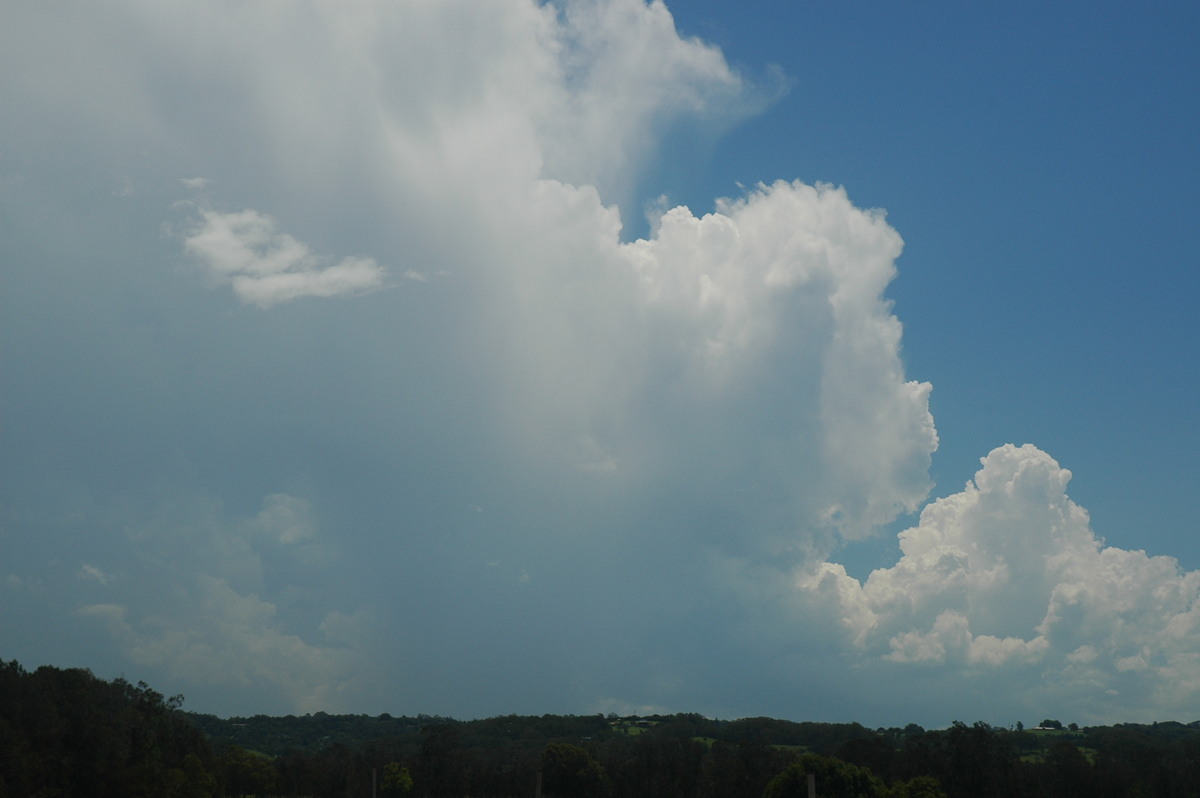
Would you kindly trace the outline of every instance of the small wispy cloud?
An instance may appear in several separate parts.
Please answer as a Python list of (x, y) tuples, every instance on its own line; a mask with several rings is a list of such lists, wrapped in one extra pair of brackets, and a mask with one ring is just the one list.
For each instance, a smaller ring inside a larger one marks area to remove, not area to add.
[(98, 567), (85, 563), (81, 566), (80, 573), (84, 578), (95, 580), (102, 585), (107, 585), (112, 581), (113, 577)]
[(228, 284), (242, 301), (263, 308), (305, 297), (332, 297), (364, 294), (382, 287), (385, 272), (373, 259), (364, 257), (347, 257), (335, 263), (331, 259), (314, 253), (309, 246), (279, 230), (275, 219), (251, 209), (228, 213), (206, 209), (201, 211), (200, 220), (189, 229), (184, 239), (185, 250), (196, 258), (211, 278), (219, 284)]

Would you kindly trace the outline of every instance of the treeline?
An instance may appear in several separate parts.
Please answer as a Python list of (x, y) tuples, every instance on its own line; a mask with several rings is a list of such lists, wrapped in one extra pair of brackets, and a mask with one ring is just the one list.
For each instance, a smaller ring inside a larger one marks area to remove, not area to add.
[(0, 661), (0, 798), (32, 796), (90, 796), (120, 798), (126, 796), (208, 796), (216, 794), (214, 758), (206, 736), (179, 710), (180, 698), (165, 698), (143, 683), (133, 685), (121, 679), (110, 682), (99, 680), (86, 670), (43, 667), (28, 673), (17, 663)]
[[(374, 734), (381, 722), (401, 725), (409, 732), (308, 750), (274, 751), (279, 794), (336, 797), (369, 794), (373, 769), (380, 781), (389, 762), (412, 777), (411, 796), (532, 796), (540, 769), (544, 795), (637, 798), (777, 798), (807, 795), (806, 773), (816, 773), (821, 798), (988, 798), (992, 795), (1191, 798), (1200, 792), (1200, 728), (1177, 723), (1133, 724), (1082, 729), (1016, 731), (978, 723), (928, 731), (918, 726), (870, 730), (858, 724), (797, 723), (767, 718), (720, 721), (689, 714), (640, 718), (588, 716), (502, 717), (462, 722), (441, 718), (381, 718), (317, 715), (287, 719), (296, 739), (311, 740), (320, 728), (349, 741), (357, 727)], [(219, 720), (225, 731), (206, 721), (214, 740), (253, 743), (260, 729), (279, 737), (281, 718)]]
[(225, 719), (182, 712), (180, 697), (166, 698), (143, 683), (99, 680), (86, 670), (43, 667), (28, 673), (19, 664), (0, 661), (0, 798), (11, 796), (260, 796), (335, 798), (376, 794), (432, 798), (534, 796), (540, 779), (543, 796), (594, 798), (784, 798), (807, 795), (807, 774), (815, 774), (821, 798), (988, 798), (992, 796), (1196, 796), (1200, 782), (1200, 727), (1175, 723), (1084, 728), (1019, 730), (955, 723), (949, 729), (928, 731), (918, 726), (872, 730), (858, 724), (798, 723), (768, 718), (721, 721), (693, 714), (642, 717), (588, 716), (509, 716), (470, 721), (428, 716), (407, 717), (323, 714)]

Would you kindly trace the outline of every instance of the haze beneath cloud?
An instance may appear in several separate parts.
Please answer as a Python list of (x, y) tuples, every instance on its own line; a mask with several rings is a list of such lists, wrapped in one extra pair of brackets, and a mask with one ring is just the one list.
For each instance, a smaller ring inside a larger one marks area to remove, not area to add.
[[(636, 237), (648, 164), (679, 146), (679, 129), (725, 133), (780, 91), (743, 78), (712, 45), (678, 34), (667, 7), (635, 0), (591, 0), (543, 6), (526, 0), (225, 4), (132, 1), (15, 5), (0, 35), (4, 383), (0, 656), (124, 674), (188, 696), (188, 708), (225, 715), (316, 711), (456, 715), (657, 710), (889, 723), (1066, 716), (1081, 722), (1168, 719), (1200, 698), (1200, 572), (1184, 572), (1173, 559), (1105, 546), (1066, 491), (1072, 474), (1035, 446), (998, 441), (964, 489), (931, 501), (930, 461), (938, 445), (928, 383), (904, 372), (900, 324), (886, 295), (903, 242), (881, 210), (857, 208), (845, 188), (780, 180), (715, 200), (712, 210), (653, 206), (647, 238)], [(899, 561), (859, 581), (836, 562), (840, 551), (908, 516)]]

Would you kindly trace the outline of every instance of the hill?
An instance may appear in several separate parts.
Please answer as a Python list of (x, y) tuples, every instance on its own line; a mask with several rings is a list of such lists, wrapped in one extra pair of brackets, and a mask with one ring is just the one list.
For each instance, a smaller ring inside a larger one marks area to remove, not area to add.
[(65, 795), (212, 798), (237, 795), (334, 797), (371, 795), (373, 777), (380, 794), (438, 797), (532, 796), (540, 779), (546, 795), (636, 798), (781, 798), (806, 794), (805, 774), (816, 774), (823, 798), (851, 795), (872, 798), (986, 798), (990, 796), (1194, 796), (1200, 780), (1200, 725), (1171, 722), (1083, 728), (1048, 720), (1029, 730), (956, 723), (942, 731), (916, 727), (869, 729), (857, 723), (798, 722), (762, 717), (720, 721), (693, 714), (638, 716), (513, 715), (466, 721), (423, 715), (407, 717), (325, 714), (221, 718), (181, 711), (182, 697), (165, 698), (147, 685), (98, 679), (86, 670), (43, 666), (30, 673), (15, 662), (0, 662), (0, 797)]

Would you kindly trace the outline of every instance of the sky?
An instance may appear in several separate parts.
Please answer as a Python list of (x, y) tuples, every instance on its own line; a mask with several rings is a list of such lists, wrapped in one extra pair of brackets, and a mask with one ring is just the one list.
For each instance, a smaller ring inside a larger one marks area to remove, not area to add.
[(940, 727), (952, 721), (1102, 723), (1200, 719), (1200, 542), (1192, 488), (1200, 477), (1200, 337), (1195, 217), (1200, 198), (1200, 11), (1190, 4), (892, 3), (455, 0), (258, 2), (14, 0), (0, 4), (0, 546), (0, 657), (146, 681), (192, 710), (225, 716), (314, 712), (454, 716), (676, 712)]

